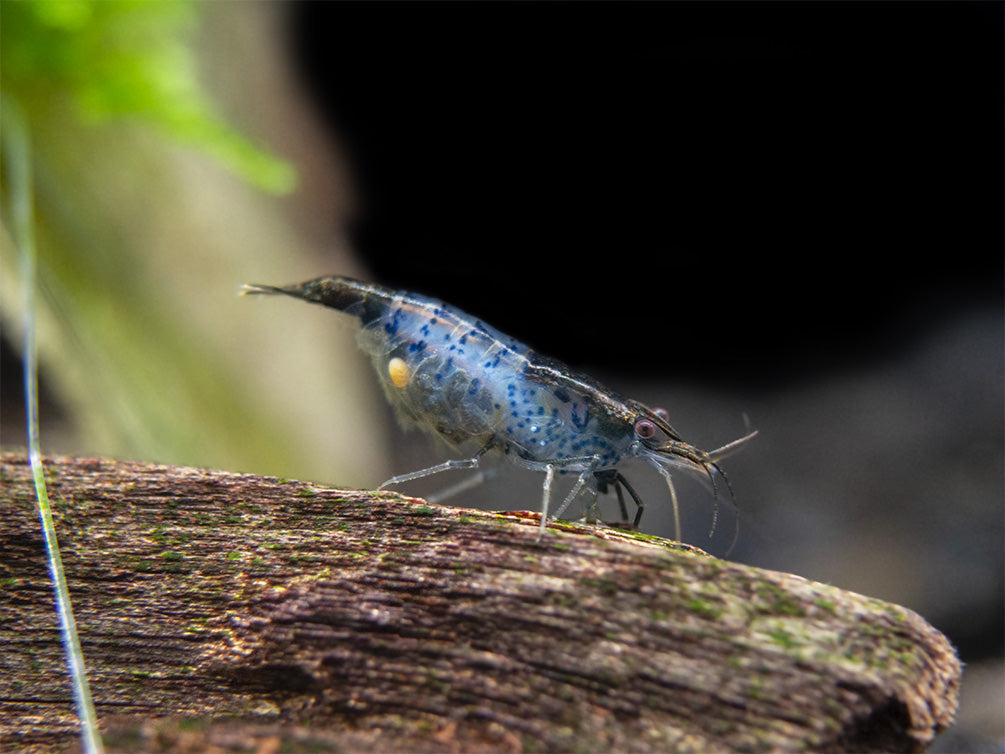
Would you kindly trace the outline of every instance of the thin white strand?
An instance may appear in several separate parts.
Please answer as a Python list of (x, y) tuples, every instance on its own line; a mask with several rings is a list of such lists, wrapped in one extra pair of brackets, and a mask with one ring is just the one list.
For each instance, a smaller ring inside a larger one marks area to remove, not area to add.
[(49, 572), (53, 584), (62, 640), (80, 726), (81, 745), (85, 754), (101, 754), (103, 747), (81, 647), (76, 627), (45, 482), (39, 436), (37, 394), (37, 356), (35, 335), (36, 250), (33, 229), (33, 206), (29, 143), (27, 127), (19, 107), (5, 96), (3, 104), (6, 167), (9, 190), (10, 213), (14, 240), (20, 254), (23, 303), (23, 358), (26, 420), (28, 431), (29, 457), (46, 549)]

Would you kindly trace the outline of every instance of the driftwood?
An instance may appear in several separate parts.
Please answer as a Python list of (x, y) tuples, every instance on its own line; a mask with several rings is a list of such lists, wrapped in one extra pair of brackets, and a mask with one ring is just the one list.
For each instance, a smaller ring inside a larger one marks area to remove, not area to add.
[[(253, 475), (92, 459), (50, 458), (45, 465), (66, 571), (106, 746), (111, 751), (257, 751), (290, 750), (414, 752), (921, 751), (954, 715), (961, 667), (947, 639), (908, 609), (793, 576), (724, 562), (685, 546), (633, 533), (559, 523), (538, 540), (536, 513), (496, 514), (435, 506), (393, 494), (341, 490)], [(0, 455), (0, 750), (76, 745), (76, 722), (60, 643), (27, 461), (22, 454)]]

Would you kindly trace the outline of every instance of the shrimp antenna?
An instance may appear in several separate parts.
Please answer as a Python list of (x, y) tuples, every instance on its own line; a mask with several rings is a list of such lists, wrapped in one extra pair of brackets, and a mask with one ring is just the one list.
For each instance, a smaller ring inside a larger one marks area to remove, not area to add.
[[(722, 478), (728, 491), (730, 503), (736, 515), (734, 519), (734, 531), (730, 546), (727, 550), (724, 557), (728, 557), (732, 552), (738, 542), (739, 534), (739, 509), (736, 504), (734, 491), (725, 472), (713, 461), (709, 461), (708, 466), (715, 470)], [(718, 510), (718, 506), (716, 501), (715, 510), (713, 516), (713, 523), (709, 533), (710, 539), (714, 531), (716, 526)], [(756, 432), (745, 437), (728, 445), (734, 445), (738, 442), (742, 442), (754, 436)]]
[[(744, 413), (744, 421), (748, 431), (747, 434), (712, 451), (706, 453), (707, 465), (716, 471), (722, 478), (729, 492), (730, 503), (737, 514), (734, 525), (734, 532), (731, 544), (726, 553), (727, 558), (738, 542), (739, 532), (739, 509), (736, 503), (734, 491), (724, 471), (718, 466), (718, 462), (740, 450), (745, 444), (758, 435), (758, 430), (751, 428), (749, 417)], [(715, 527), (715, 515), (713, 516), (713, 525), (711, 535)]]
[(716, 449), (706, 453), (707, 458), (714, 464), (732, 455), (749, 441), (759, 434), (758, 430), (752, 428), (750, 420), (748, 415), (744, 412), (743, 417), (747, 433), (743, 436)]

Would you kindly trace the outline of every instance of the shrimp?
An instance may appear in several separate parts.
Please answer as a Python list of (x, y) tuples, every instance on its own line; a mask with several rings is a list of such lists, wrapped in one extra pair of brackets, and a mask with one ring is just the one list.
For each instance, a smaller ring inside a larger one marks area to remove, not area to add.
[(371, 358), (387, 398), (403, 421), (441, 438), (453, 449), (476, 448), (472, 455), (387, 479), (380, 489), (451, 470), (476, 469), (488, 451), (500, 451), (514, 465), (545, 473), (542, 494), (540, 534), (546, 530), (555, 473), (579, 473), (573, 487), (552, 515), (557, 519), (582, 493), (589, 514), (595, 514), (597, 493), (614, 489), (626, 524), (628, 516), (622, 491), (626, 491), (637, 507), (631, 527), (638, 529), (645, 504), (617, 467), (625, 458), (638, 457), (651, 464), (667, 483), (674, 509), (677, 540), (681, 535), (677, 499), (670, 469), (677, 468), (699, 473), (709, 480), (715, 500), (718, 496), (717, 476), (732, 490), (717, 462), (758, 434), (756, 430), (716, 450), (705, 452), (686, 442), (669, 423), (667, 411), (623, 397), (556, 360), (537, 353), (524, 344), (469, 315), (437, 300), (343, 277), (324, 277), (291, 286), (246, 285), (241, 294), (282, 294), (339, 310), (359, 318), (358, 344)]

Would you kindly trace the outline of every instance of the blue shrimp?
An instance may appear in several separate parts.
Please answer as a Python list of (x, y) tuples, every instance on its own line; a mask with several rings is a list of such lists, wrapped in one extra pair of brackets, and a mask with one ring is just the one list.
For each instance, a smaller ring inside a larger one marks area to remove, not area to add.
[(247, 285), (242, 294), (283, 294), (346, 312), (360, 319), (359, 344), (371, 357), (385, 394), (403, 421), (443, 438), (452, 448), (477, 448), (473, 455), (385, 480), (381, 488), (452, 470), (478, 468), (481, 458), (490, 450), (501, 450), (513, 464), (544, 473), (540, 532), (546, 530), (554, 473), (579, 473), (576, 482), (554, 514), (555, 519), (582, 493), (586, 496), (588, 514), (595, 511), (597, 493), (614, 489), (626, 524), (627, 516), (622, 489), (626, 490), (637, 507), (632, 527), (639, 525), (645, 505), (617, 467), (624, 458), (639, 457), (651, 464), (667, 483), (674, 508), (676, 535), (680, 540), (680, 520), (670, 468), (693, 470), (707, 477), (717, 499), (716, 474), (730, 486), (717, 462), (756, 435), (756, 430), (716, 450), (705, 452), (687, 443), (669, 424), (667, 412), (623, 397), (461, 311), (436, 300), (342, 277), (325, 277), (286, 287)]

